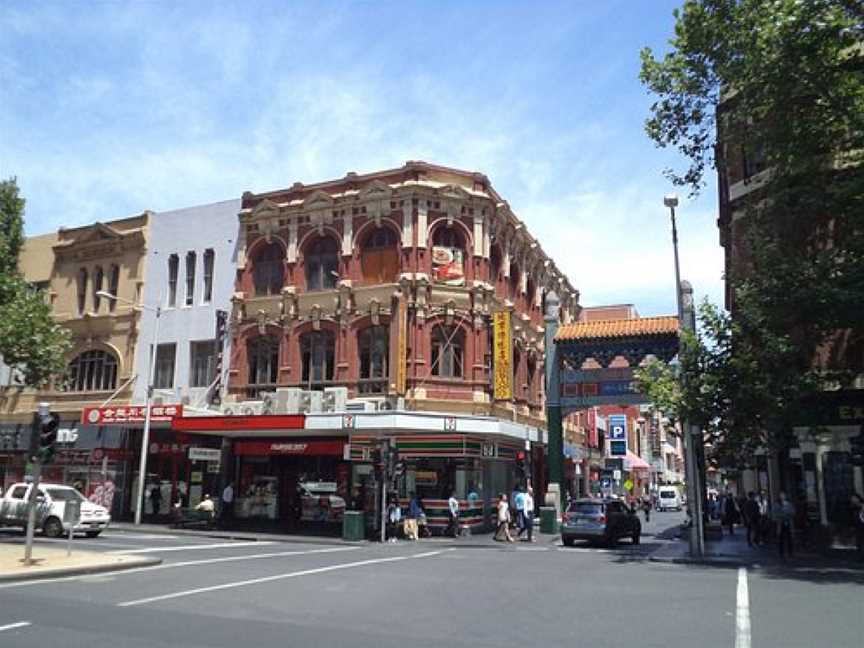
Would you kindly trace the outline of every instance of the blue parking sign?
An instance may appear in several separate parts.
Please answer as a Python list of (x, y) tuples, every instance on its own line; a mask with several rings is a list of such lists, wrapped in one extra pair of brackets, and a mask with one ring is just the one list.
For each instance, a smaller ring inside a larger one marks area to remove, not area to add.
[(608, 417), (609, 427), (609, 439), (614, 440), (627, 440), (627, 420), (625, 415), (611, 415)]

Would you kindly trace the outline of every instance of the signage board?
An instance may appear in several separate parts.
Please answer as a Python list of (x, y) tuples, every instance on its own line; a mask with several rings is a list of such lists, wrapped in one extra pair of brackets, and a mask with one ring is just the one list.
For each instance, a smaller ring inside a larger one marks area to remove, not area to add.
[(623, 415), (610, 415), (608, 418), (609, 431), (608, 438), (612, 440), (627, 440), (627, 418)]
[(495, 400), (511, 400), (513, 396), (512, 338), (511, 321), (511, 314), (509, 310), (493, 312), (493, 383)]
[(613, 473), (613, 478), (616, 482), (620, 480), (622, 475), (622, 471), (620, 470), (614, 470)]
[(301, 414), (289, 415), (230, 416), (183, 417), (182, 412), (171, 420), (173, 430), (186, 431), (273, 430), (288, 429), (303, 429), (305, 421), (305, 416)]
[(627, 449), (626, 440), (612, 440), (609, 442), (610, 446), (610, 455), (614, 457), (624, 457), (627, 453)]
[(193, 461), (221, 462), (221, 450), (216, 448), (189, 447), (188, 452), (188, 458)]
[(456, 421), (457, 421), (456, 417), (444, 417), (444, 431), (456, 431), (457, 424)]
[(341, 440), (279, 441), (243, 440), (234, 443), (234, 454), (238, 456), (255, 455), (259, 456), (280, 455), (311, 455), (344, 456), (345, 442)]
[(626, 490), (631, 492), (635, 484), (629, 479), (625, 481), (623, 485)]
[[(146, 408), (142, 406), (108, 406), (106, 407), (85, 407), (82, 411), (81, 422), (86, 425), (96, 425), (103, 426), (136, 424), (145, 422)], [(150, 422), (171, 422), (173, 417), (183, 417), (183, 404), (173, 405), (150, 405)]]
[(401, 298), (398, 304), (398, 329), (397, 352), (396, 379), (396, 393), (399, 395), (405, 395), (407, 387), (407, 340), (408, 336), (407, 319), (407, 307), (405, 299)]

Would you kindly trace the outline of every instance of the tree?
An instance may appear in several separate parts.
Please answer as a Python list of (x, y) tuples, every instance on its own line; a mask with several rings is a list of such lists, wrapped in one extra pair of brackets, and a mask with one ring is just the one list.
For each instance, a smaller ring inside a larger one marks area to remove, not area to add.
[(65, 371), (65, 354), (70, 345), (68, 331), (52, 320), (51, 311), (42, 294), (27, 283), (18, 269), (18, 257), (24, 241), (23, 228), (24, 199), (20, 197), (15, 178), (0, 182), (0, 356), (13, 371), (16, 382), (29, 387), (40, 388)]
[(861, 225), (864, 207), (864, 7), (854, 0), (687, 0), (678, 12), (670, 52), (657, 59), (649, 48), (642, 51), (641, 80), (656, 97), (645, 130), (659, 147), (675, 147), (690, 163), (684, 171), (666, 170), (671, 181), (699, 193), (708, 169), (725, 166), (734, 150), (764, 160), (765, 171), (741, 203), (744, 262), (733, 264), (726, 279), (732, 289), (733, 318), (729, 321), (730, 347), (722, 359), (727, 377), (735, 380), (725, 386), (734, 405), (725, 415), (751, 418), (755, 425), (746, 425), (764, 443), (781, 449), (787, 444), (803, 398), (823, 387), (827, 381), (848, 382), (862, 367), (864, 340), (864, 229)]

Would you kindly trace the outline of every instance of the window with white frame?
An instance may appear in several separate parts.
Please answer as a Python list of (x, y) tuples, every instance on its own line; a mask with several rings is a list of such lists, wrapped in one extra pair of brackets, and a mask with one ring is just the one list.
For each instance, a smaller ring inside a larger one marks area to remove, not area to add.
[(203, 255), (203, 297), (202, 301), (206, 304), (212, 302), (213, 278), (215, 254), (213, 249), (206, 249)]
[(167, 305), (170, 307), (176, 307), (177, 297), (177, 289), (179, 270), (179, 258), (177, 254), (171, 254), (168, 259), (168, 298)]

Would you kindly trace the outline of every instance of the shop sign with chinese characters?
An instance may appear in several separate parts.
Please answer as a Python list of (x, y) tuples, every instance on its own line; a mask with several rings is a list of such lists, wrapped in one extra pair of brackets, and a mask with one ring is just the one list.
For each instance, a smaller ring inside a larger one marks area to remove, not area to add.
[(493, 315), (493, 344), (494, 400), (510, 400), (513, 396), (512, 340), (511, 325), (511, 311), (496, 311)]
[[(111, 406), (107, 407), (87, 407), (83, 409), (81, 423), (89, 425), (99, 425), (103, 426), (116, 425), (141, 424), (145, 423), (146, 408), (142, 406)], [(183, 417), (183, 404), (175, 405), (150, 405), (150, 422), (171, 422), (174, 417)]]

